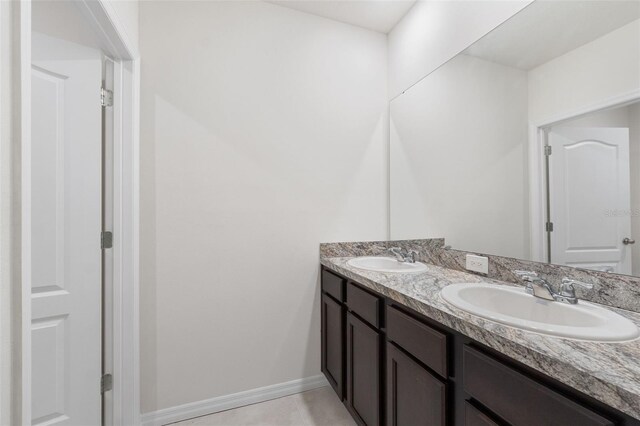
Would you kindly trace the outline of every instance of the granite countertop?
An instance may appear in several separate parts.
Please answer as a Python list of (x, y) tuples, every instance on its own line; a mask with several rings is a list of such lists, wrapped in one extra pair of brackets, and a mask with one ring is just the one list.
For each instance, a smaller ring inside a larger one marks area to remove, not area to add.
[[(548, 336), (507, 326), (475, 316), (447, 304), (440, 296), (440, 290), (451, 283), (472, 282), (514, 285), (468, 273), (431, 265), (427, 272), (418, 274), (402, 274), (371, 272), (351, 267), (346, 262), (354, 257), (321, 257), (321, 264), (387, 297), (494, 349), (635, 418), (640, 420), (640, 339), (624, 343), (587, 342)], [(607, 307), (612, 310), (630, 319), (640, 327), (640, 313)]]

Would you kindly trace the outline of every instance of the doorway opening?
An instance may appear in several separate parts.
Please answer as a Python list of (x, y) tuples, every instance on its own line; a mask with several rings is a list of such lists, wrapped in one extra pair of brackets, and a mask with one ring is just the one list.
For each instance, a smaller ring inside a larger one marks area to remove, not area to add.
[(546, 251), (546, 260), (551, 263), (606, 272), (634, 275), (640, 273), (640, 250), (634, 250), (635, 236), (640, 234), (640, 101), (636, 99), (596, 109), (587, 113), (565, 119), (540, 128), (540, 143), (543, 144), (545, 192), (545, 225), (543, 229)]
[(138, 116), (139, 70), (137, 50), (131, 45), (110, 4), (101, 0), (57, 1), (19, 2), (18, 8), (19, 21), (22, 119), (20, 196), (21, 200), (22, 326), (20, 354), (22, 361), (19, 424), (139, 424), (138, 249)]
[(105, 237), (111, 233), (112, 201), (109, 193), (112, 165), (111, 161), (113, 125), (110, 97), (104, 95), (112, 92), (113, 82), (108, 59), (100, 47), (99, 40), (79, 9), (69, 2), (34, 2), (32, 6), (31, 60), (31, 278), (32, 424), (101, 424), (111, 411), (109, 393), (111, 333), (111, 246)]

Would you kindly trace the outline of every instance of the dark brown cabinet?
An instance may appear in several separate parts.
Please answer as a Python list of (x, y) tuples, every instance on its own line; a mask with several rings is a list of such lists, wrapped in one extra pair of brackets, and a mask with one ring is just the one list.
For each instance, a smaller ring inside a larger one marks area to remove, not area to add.
[(586, 426), (640, 426), (639, 421), (489, 348), (449, 328), (338, 274), (322, 268), (322, 371), (357, 423), (368, 426), (386, 425), (391, 426), (527, 426), (531, 425)]
[(347, 367), (346, 403), (351, 413), (360, 424), (370, 426), (376, 426), (380, 424), (381, 416), (381, 364), (380, 359), (381, 341), (381, 334), (351, 313), (347, 313), (347, 349), (346, 353)]
[(321, 345), (322, 349), (321, 364), (321, 368), (327, 379), (338, 395), (341, 400), (344, 396), (344, 344), (345, 322), (345, 307), (327, 295), (322, 295), (322, 308), (321, 312), (322, 324), (322, 329), (321, 333), (322, 339)]
[(386, 347), (387, 367), (386, 394), (387, 426), (446, 426), (446, 385), (432, 374), (424, 367), (391, 343), (387, 343)]

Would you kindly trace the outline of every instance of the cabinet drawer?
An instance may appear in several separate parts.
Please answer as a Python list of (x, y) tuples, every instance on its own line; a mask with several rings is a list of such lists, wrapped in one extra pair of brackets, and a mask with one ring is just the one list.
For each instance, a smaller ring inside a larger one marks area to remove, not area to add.
[(490, 410), (514, 426), (536, 425), (555, 426), (597, 426), (614, 425), (612, 422), (510, 367), (491, 357), (466, 345), (463, 350), (463, 376), (464, 390), (475, 399)]
[(321, 280), (322, 290), (333, 297), (340, 302), (344, 302), (344, 288), (346, 280), (328, 271), (324, 270), (322, 271)]
[(360, 288), (352, 283), (347, 283), (347, 305), (350, 310), (375, 327), (380, 329), (381, 325), (380, 315), (382, 303), (382, 299)]
[(479, 410), (466, 400), (465, 402), (465, 419), (464, 426), (500, 426), (485, 414)]
[(447, 368), (447, 335), (430, 327), (423, 323), (392, 307), (387, 307), (386, 321), (387, 327), (387, 335), (388, 339), (394, 342), (441, 376), (446, 378), (448, 373)]

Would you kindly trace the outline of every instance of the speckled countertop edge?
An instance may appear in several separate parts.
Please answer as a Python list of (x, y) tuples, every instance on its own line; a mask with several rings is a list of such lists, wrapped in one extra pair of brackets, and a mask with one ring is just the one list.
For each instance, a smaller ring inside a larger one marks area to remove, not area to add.
[[(547, 336), (507, 326), (475, 316), (447, 304), (440, 296), (440, 290), (451, 283), (472, 282), (514, 285), (508, 283), (429, 264), (429, 271), (418, 274), (404, 274), (380, 273), (356, 269), (346, 264), (352, 257), (320, 257), (322, 265), (438, 322), (447, 326), (563, 383), (635, 418), (640, 420), (640, 340), (623, 343), (588, 342)], [(630, 319), (640, 326), (640, 313), (607, 307)]]

